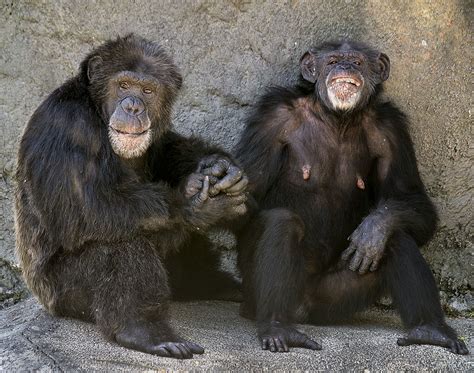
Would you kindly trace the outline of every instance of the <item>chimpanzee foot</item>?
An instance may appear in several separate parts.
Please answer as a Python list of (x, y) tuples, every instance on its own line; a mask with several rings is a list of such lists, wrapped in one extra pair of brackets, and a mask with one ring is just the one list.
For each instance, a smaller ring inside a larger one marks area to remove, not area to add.
[(189, 359), (193, 357), (193, 354), (204, 354), (204, 349), (200, 346), (192, 342), (181, 339), (181, 342), (162, 342), (153, 346), (152, 347), (150, 353), (160, 356), (164, 357), (168, 357), (180, 359)]
[(293, 327), (281, 323), (276, 321), (272, 321), (264, 324), (259, 327), (258, 335), (261, 342), (262, 350), (269, 350), (272, 352), (288, 352), (290, 347), (297, 347), (315, 350), (321, 350), (322, 348), (320, 344), (312, 340), (306, 335), (300, 332)]
[(405, 338), (399, 338), (396, 343), (401, 346), (406, 346), (416, 344), (422, 345), (424, 344), (445, 347), (453, 353), (463, 355), (470, 354), (465, 344), (462, 340), (458, 339), (454, 331), (449, 327), (440, 328), (428, 325), (421, 325), (423, 326), (418, 326), (410, 330), (408, 334)]
[[(169, 330), (157, 332), (155, 326), (151, 327), (140, 323), (131, 323), (125, 327), (122, 331), (116, 333), (115, 339), (118, 344), (124, 347), (131, 349), (164, 357), (168, 357), (180, 359), (189, 359), (193, 357), (193, 354), (204, 354), (204, 348), (192, 342), (187, 341), (179, 337), (174, 336)], [(169, 327), (165, 326), (166, 330)]]

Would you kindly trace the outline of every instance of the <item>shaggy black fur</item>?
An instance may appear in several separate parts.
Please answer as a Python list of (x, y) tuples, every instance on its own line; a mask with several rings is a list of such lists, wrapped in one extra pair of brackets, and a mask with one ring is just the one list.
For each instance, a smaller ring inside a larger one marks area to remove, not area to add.
[(364, 309), (385, 293), (392, 297), (406, 326), (411, 329), (408, 337), (399, 340), (398, 344), (432, 344), (446, 347), (455, 353), (468, 354), (466, 346), (445, 322), (434, 278), (419, 250), (432, 236), (436, 227), (437, 215), (420, 178), (406, 116), (392, 104), (381, 99), (382, 82), (388, 78), (390, 64), (387, 56), (362, 44), (350, 42), (324, 44), (307, 52), (301, 59), (301, 83), (295, 88), (271, 88), (260, 100), (244, 131), (236, 152), (249, 177), (249, 189), (258, 206), (239, 235), (239, 266), (243, 276), (244, 302), (241, 309), (242, 316), (257, 319), (259, 336), (263, 349), (282, 352), (294, 346), (320, 350), (320, 345), (295, 329), (291, 324), (296, 321), (319, 323), (336, 322)]
[(172, 104), (181, 85), (181, 77), (172, 61), (157, 44), (132, 35), (105, 43), (96, 49), (82, 62), (80, 73), (57, 89), (39, 106), (29, 122), (21, 140), (18, 158), (16, 200), (16, 222), (17, 248), (26, 283), (48, 311), (56, 315), (73, 317), (95, 322), (106, 336), (127, 347), (163, 356), (189, 359), (195, 353), (204, 353), (200, 346), (182, 339), (169, 327), (167, 312), (170, 295), (180, 299), (191, 297), (206, 298), (222, 295), (227, 288), (236, 289), (236, 283), (224, 273), (217, 270), (218, 254), (210, 250), (210, 241), (202, 234), (203, 229), (244, 212), (246, 178), (228, 155), (196, 138), (187, 139), (172, 131), (170, 119)]

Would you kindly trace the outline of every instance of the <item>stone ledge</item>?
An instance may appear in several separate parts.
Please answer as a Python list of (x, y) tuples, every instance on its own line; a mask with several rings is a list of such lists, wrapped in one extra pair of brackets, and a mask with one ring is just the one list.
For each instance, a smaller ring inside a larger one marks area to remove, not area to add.
[[(306, 333), (323, 342), (323, 351), (295, 349), (288, 353), (278, 354), (260, 350), (255, 334), (254, 323), (238, 316), (238, 303), (214, 301), (202, 302), (174, 303), (170, 309), (174, 325), (182, 335), (206, 347), (206, 353), (191, 360), (182, 361), (154, 356), (125, 349), (105, 340), (93, 325), (69, 319), (60, 319), (49, 316), (34, 299), (30, 298), (0, 312), (0, 371), (141, 371), (164, 370), (239, 370), (281, 370), (380, 371), (398, 371), (402, 370), (419, 371), (433, 370), (462, 372), (471, 371), (474, 367), (473, 356), (457, 356), (439, 347), (421, 346), (400, 347), (396, 345), (396, 338), (404, 334), (398, 317), (391, 311), (372, 310), (360, 315), (351, 325), (325, 326), (313, 326), (305, 325), (301, 327)], [(471, 319), (450, 319), (449, 323), (467, 340), (470, 351), (474, 350), (473, 336), (474, 324)]]

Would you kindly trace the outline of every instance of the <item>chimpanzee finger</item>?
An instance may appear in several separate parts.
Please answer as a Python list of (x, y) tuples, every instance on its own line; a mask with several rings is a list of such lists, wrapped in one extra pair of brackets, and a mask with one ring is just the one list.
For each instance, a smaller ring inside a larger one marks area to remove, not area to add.
[(348, 241), (354, 241), (358, 235), (358, 231), (356, 228), (347, 238)]
[(248, 184), (248, 178), (245, 176), (243, 176), (240, 181), (239, 181), (235, 184), (225, 190), (226, 193), (229, 194), (237, 194), (243, 192), (246, 188)]
[(209, 181), (211, 185), (212, 185), (216, 184), (219, 179), (216, 177), (212, 175), (206, 175), (209, 176)]
[(203, 172), (203, 170), (207, 168), (212, 166), (216, 161), (217, 157), (217, 155), (213, 155), (206, 157), (200, 161), (198, 165), (197, 172)]
[(351, 242), (348, 248), (341, 254), (341, 258), (344, 260), (348, 260), (351, 255), (356, 251), (357, 247), (354, 242)]
[(239, 168), (235, 166), (230, 166), (227, 171), (227, 175), (215, 184), (215, 188), (221, 191), (224, 191), (235, 184), (241, 179), (243, 175), (243, 171)]
[(357, 271), (363, 258), (363, 256), (360, 252), (356, 251), (349, 265), (349, 269), (353, 271)]
[(209, 178), (210, 177), (206, 176), (202, 184), (202, 189), (199, 195), (199, 203), (203, 203), (205, 201), (209, 198)]
[(202, 184), (202, 182), (204, 179), (204, 175), (200, 174), (192, 174), (191, 176), (190, 174), (189, 180), (187, 184), (187, 186), (194, 188), (201, 188)]
[(209, 190), (209, 195), (210, 197), (214, 197), (218, 195), (220, 192), (220, 190), (216, 189), (214, 185), (212, 185)]
[(204, 176), (200, 174), (193, 174), (188, 181), (185, 188), (185, 194), (186, 198), (190, 198), (197, 194), (202, 188), (203, 180), (204, 180)]
[(200, 172), (203, 174), (208, 176), (212, 176), (217, 182), (218, 178), (212, 174), (212, 167), (208, 167), (203, 169)]
[(230, 167), (230, 162), (226, 159), (220, 159), (212, 166), (211, 171), (211, 175), (218, 176), (216, 177), (221, 177), (227, 174)]
[(359, 268), (359, 274), (364, 274), (367, 272), (372, 261), (372, 259), (366, 256), (365, 256), (362, 261), (362, 263)]
[(212, 185), (217, 183), (221, 177), (225, 176), (225, 175), (229, 174), (229, 168), (231, 167), (230, 162), (224, 159), (221, 159), (211, 167), (205, 168), (201, 171), (202, 174), (210, 176), (210, 180)]
[(381, 256), (376, 256), (373, 260), (373, 261), (370, 267), (370, 271), (373, 272), (377, 270), (379, 265), (380, 259), (381, 261)]

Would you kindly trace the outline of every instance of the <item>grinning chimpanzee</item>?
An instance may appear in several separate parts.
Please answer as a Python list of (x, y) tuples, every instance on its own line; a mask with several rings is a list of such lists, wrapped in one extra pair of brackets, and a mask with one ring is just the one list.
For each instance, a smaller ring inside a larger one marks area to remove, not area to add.
[(247, 179), (227, 154), (194, 138), (187, 139), (172, 131), (170, 119), (172, 106), (182, 80), (175, 66), (159, 45), (133, 35), (106, 42), (96, 49), (82, 62), (79, 74), (55, 90), (34, 113), (22, 137), (18, 157), (16, 200), (16, 222), (17, 248), (25, 279), (29, 287), (48, 311), (56, 315), (73, 317), (95, 322), (106, 336), (126, 347), (162, 356), (181, 358), (189, 358), (204, 351), (200, 346), (179, 337), (169, 325), (167, 311), (171, 288), (178, 299), (193, 296), (200, 298), (216, 296), (236, 284), (215, 267), (218, 262), (217, 254), (209, 250), (210, 244), (201, 231), (224, 218), (231, 218), (245, 212), (245, 190)]
[(398, 340), (398, 345), (429, 344), (443, 346), (458, 354), (468, 354), (466, 346), (445, 322), (433, 276), (419, 250), (434, 234), (437, 218), (435, 208), (427, 196), (419, 175), (405, 115), (391, 103), (381, 100), (382, 83), (389, 77), (390, 62), (387, 56), (362, 44), (351, 42), (330, 42), (308, 51), (301, 59), (301, 83), (293, 89), (272, 88), (263, 97), (249, 120), (237, 149), (237, 155), (248, 175), (250, 192), (259, 207), (239, 236), (239, 266), (243, 276), (244, 300), (240, 314), (257, 320), (259, 338), (263, 349), (282, 352), (292, 347), (320, 349), (320, 345), (295, 329), (292, 322), (328, 323), (340, 320), (366, 308), (384, 294), (392, 296), (404, 323), (410, 330), (407, 337)]

